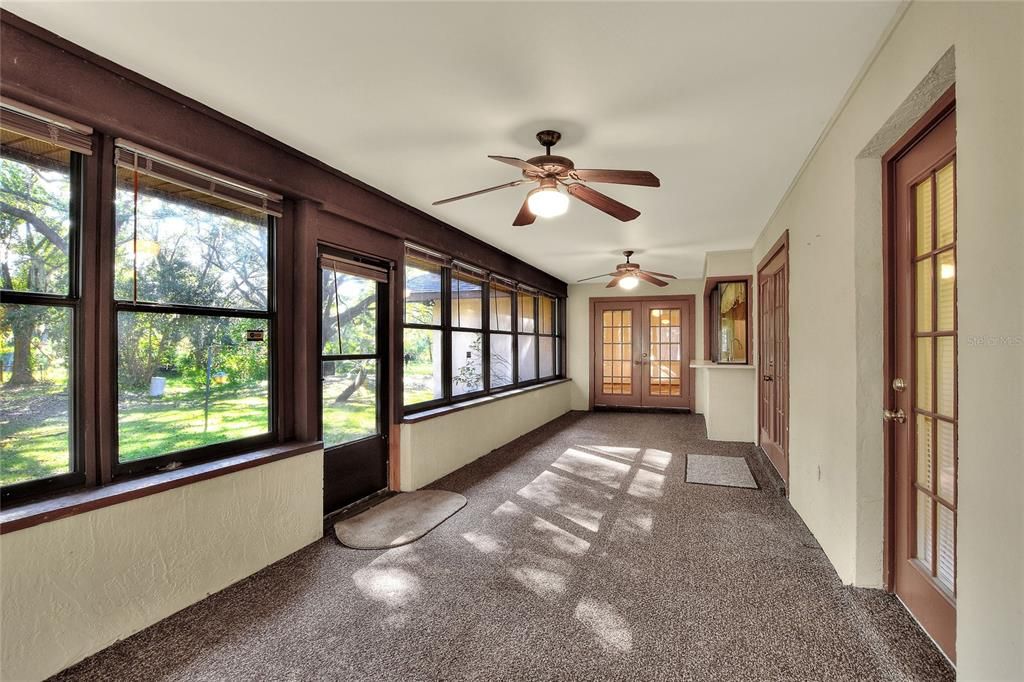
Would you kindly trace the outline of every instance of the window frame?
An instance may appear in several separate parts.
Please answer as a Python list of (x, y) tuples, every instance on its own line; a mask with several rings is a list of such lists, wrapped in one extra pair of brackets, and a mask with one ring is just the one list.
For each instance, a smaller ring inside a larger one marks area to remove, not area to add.
[[(753, 279), (752, 275), (711, 276), (705, 280), (704, 303), (704, 328), (705, 334), (704, 353), (706, 361), (726, 365), (745, 366), (753, 364), (752, 341), (752, 283)], [(717, 339), (717, 332), (720, 328), (720, 315), (713, 314), (711, 302), (714, 292), (720, 285), (743, 284), (746, 292), (745, 341), (746, 359), (742, 362), (723, 362), (713, 359), (715, 355), (712, 345)]]
[(27, 292), (0, 289), (0, 304), (14, 304), (66, 308), (70, 310), (71, 318), (69, 333), (69, 355), (68, 390), (69, 472), (0, 486), (0, 502), (7, 504), (31, 498), (53, 494), (84, 485), (87, 481), (89, 470), (86, 454), (82, 408), (85, 393), (84, 380), (85, 369), (84, 356), (85, 323), (83, 311), (82, 262), (83, 221), (85, 214), (86, 155), (70, 148), (69, 179), (68, 289), (66, 294)]

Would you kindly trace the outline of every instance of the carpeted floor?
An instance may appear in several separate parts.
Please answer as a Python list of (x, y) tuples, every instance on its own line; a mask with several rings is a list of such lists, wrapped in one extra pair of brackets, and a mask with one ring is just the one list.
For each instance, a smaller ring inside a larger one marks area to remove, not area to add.
[[(59, 677), (68, 680), (949, 680), (954, 673), (891, 595), (843, 587), (821, 549), (767, 475), (752, 446), (706, 442), (702, 418), (689, 415), (570, 413), (432, 485), (467, 495), (469, 505), (420, 541), (393, 550), (369, 552), (345, 549), (331, 536), (81, 663)], [(747, 457), (762, 489), (737, 489), (684, 483), (686, 452)]]

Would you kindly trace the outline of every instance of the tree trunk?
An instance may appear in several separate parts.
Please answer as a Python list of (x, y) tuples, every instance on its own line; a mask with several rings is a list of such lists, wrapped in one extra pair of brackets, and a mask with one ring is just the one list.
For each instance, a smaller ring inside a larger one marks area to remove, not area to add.
[(7, 385), (29, 385), (35, 383), (35, 379), (32, 374), (31, 345), (34, 329), (34, 319), (27, 319), (12, 320), (12, 326), (14, 346), (12, 373)]
[(345, 403), (365, 382), (367, 375), (364, 367), (360, 367), (353, 382), (340, 393), (334, 401), (336, 405)]

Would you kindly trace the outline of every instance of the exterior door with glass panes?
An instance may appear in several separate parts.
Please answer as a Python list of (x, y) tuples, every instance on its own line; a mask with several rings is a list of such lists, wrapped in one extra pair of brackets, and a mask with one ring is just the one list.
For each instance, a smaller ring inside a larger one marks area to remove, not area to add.
[(892, 445), (894, 478), (892, 582), (894, 591), (951, 660), (955, 660), (957, 528), (957, 414), (956, 201), (955, 113), (951, 107), (927, 133), (897, 158), (893, 166), (893, 277), (888, 293), (894, 320), (884, 416)]
[(388, 449), (387, 438), (387, 334), (388, 268), (386, 264), (370, 262), (337, 252), (322, 250), (320, 255), (321, 379), (321, 436), (324, 443), (324, 511), (326, 515), (387, 488)]

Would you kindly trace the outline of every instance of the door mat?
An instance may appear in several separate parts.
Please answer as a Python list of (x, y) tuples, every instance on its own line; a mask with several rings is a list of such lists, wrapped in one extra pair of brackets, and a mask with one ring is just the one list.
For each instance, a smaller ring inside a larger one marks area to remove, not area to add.
[(460, 494), (435, 490), (424, 490), (398, 494), (355, 516), (337, 522), (334, 526), (336, 537), (345, 546), (357, 549), (386, 549), (408, 544), (422, 537), (465, 506), (468, 500)]
[(686, 466), (686, 483), (758, 489), (758, 485), (752, 475), (745, 458), (710, 455), (688, 454)]

